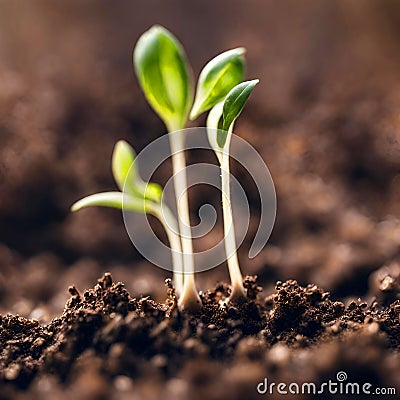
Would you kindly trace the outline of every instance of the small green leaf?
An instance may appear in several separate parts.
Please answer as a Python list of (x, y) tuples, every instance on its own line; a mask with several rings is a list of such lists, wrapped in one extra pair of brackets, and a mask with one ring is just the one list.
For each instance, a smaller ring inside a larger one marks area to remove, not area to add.
[(223, 148), (225, 145), (228, 135), (229, 132), (220, 128), (219, 128), (217, 132), (217, 138), (216, 138), (218, 146), (221, 148)]
[(148, 200), (150, 200), (158, 203), (162, 200), (161, 199), (163, 193), (163, 189), (162, 188), (159, 184), (151, 182), (145, 183), (147, 182), (145, 182), (139, 178), (136, 182), (135, 190), (134, 191), (131, 195), (136, 196), (143, 196)]
[[(224, 102), (223, 109), (223, 121), (221, 129), (227, 132), (233, 123), (240, 114), (252, 91), (259, 81), (258, 79), (254, 79), (256, 80), (246, 81), (241, 83), (234, 87), (227, 95)], [(226, 140), (226, 134), (225, 136), (222, 131), (219, 137), (219, 140), (217, 136), (218, 146), (223, 147)]]
[(78, 201), (71, 206), (71, 211), (77, 211), (83, 208), (94, 206), (101, 206), (119, 209), (123, 209), (131, 211), (142, 212), (146, 212), (146, 207), (144, 198), (136, 197), (131, 196), (120, 192), (106, 192), (102, 193), (99, 193), (88, 196)]
[(209, 142), (215, 153), (220, 163), (222, 163), (222, 154), (221, 149), (217, 142), (217, 136), (222, 122), (222, 118), (223, 100), (214, 106), (210, 111), (208, 115), (206, 124), (207, 126), (207, 134)]
[(183, 128), (186, 123), (188, 113), (193, 101), (193, 93), (191, 77), (185, 53), (181, 45), (178, 41), (171, 33), (161, 26), (155, 25), (141, 36), (138, 41), (135, 48), (133, 57), (136, 74), (143, 91), (148, 101), (155, 111), (161, 118), (167, 126), (169, 130), (175, 130)]
[(115, 145), (112, 158), (112, 167), (113, 175), (119, 189), (133, 196), (143, 196), (147, 199), (157, 202), (161, 201), (162, 191), (161, 186), (155, 183), (145, 183), (140, 177), (136, 164), (134, 163), (136, 156), (134, 149), (124, 140), (120, 140)]
[[(136, 155), (133, 149), (127, 142), (123, 140), (119, 140), (116, 144), (113, 151), (112, 160), (112, 169), (113, 175), (119, 189), (123, 191), (125, 185), (125, 190), (129, 192), (135, 191), (135, 182), (138, 176), (138, 172), (136, 166), (132, 167), (135, 159)], [(130, 179), (127, 181), (128, 174)]]
[(237, 48), (225, 52), (217, 56), (206, 64), (199, 76), (194, 104), (190, 114), (190, 119), (194, 119), (203, 112), (208, 110), (224, 98), (229, 91), (243, 79), (244, 67), (244, 58), (245, 48)]
[(158, 203), (160, 202), (162, 197), (163, 191), (162, 187), (158, 184), (153, 182), (148, 182), (150, 183), (144, 183), (145, 186), (143, 191), (145, 198), (154, 201)]

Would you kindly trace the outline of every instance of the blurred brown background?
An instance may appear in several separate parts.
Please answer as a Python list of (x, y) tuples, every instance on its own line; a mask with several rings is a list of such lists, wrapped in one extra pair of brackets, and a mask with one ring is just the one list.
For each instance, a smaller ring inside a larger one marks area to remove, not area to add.
[[(162, 297), (165, 272), (142, 261), (128, 239), (120, 213), (114, 210), (92, 209), (71, 216), (68, 209), (74, 201), (87, 194), (114, 188), (110, 168), (110, 155), (116, 139), (125, 138), (139, 150), (165, 131), (162, 124), (146, 103), (134, 77), (131, 59), (133, 47), (140, 34), (155, 23), (162, 24), (182, 41), (197, 77), (204, 63), (223, 50), (239, 46), (247, 47), (247, 78), (260, 78), (261, 82), (236, 127), (236, 132), (258, 149), (271, 170), (278, 196), (278, 217), (269, 245), (256, 260), (247, 261), (243, 250), (240, 255), (244, 273), (257, 273), (267, 289), (278, 279), (294, 278), (303, 283), (314, 282), (333, 292), (335, 297), (367, 295), (369, 274), (383, 265), (396, 260), (400, 241), (400, 95), (400, 2), (393, 0), (325, 1), (316, 0), (173, 1), (76, 1), (0, 0), (0, 309), (39, 317), (45, 308), (52, 313), (62, 308), (68, 284), (75, 283), (82, 289), (91, 285), (101, 272), (110, 270), (116, 279), (124, 280), (134, 295), (156, 291)], [(226, 268), (199, 275), (199, 287), (204, 290), (218, 279), (227, 279)], [(193, 205), (199, 201), (194, 194)]]

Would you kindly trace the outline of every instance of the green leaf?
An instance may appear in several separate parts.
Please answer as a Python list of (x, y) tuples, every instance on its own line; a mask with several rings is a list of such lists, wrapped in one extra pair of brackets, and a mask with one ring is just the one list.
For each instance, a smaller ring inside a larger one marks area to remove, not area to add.
[(216, 140), (219, 147), (222, 148), (224, 147), (229, 133), (227, 130), (222, 130), (224, 129), (219, 128), (217, 132), (217, 135)]
[[(132, 147), (124, 140), (119, 140), (116, 144), (113, 151), (112, 160), (112, 169), (113, 175), (118, 187), (122, 191), (124, 191), (124, 185), (127, 192), (135, 191), (135, 187), (134, 183), (138, 177), (138, 172), (136, 166), (133, 166), (136, 155)], [(128, 174), (130, 179), (127, 181)]]
[(136, 156), (134, 149), (124, 140), (120, 140), (115, 145), (112, 157), (112, 169), (113, 175), (119, 189), (123, 192), (139, 197), (143, 196), (147, 199), (157, 202), (161, 201), (162, 191), (161, 186), (155, 183), (145, 183), (140, 177), (136, 164), (134, 163)]
[(203, 112), (211, 108), (224, 98), (229, 91), (243, 79), (244, 69), (244, 58), (245, 48), (237, 48), (225, 52), (217, 56), (206, 64), (199, 76), (194, 104), (190, 114), (190, 119), (194, 119)]
[(99, 193), (88, 196), (78, 201), (71, 206), (71, 211), (77, 211), (83, 208), (94, 206), (101, 206), (119, 209), (121, 209), (139, 212), (146, 212), (146, 206), (144, 198), (137, 197), (133, 197), (129, 195), (119, 192), (106, 192), (102, 193)]
[(183, 48), (176, 38), (168, 31), (161, 26), (155, 25), (140, 37), (135, 47), (133, 57), (136, 74), (142, 89), (148, 101), (155, 111), (161, 118), (170, 130), (182, 129), (186, 123), (188, 114), (193, 101), (193, 92), (191, 76), (189, 72), (189, 68)]
[(221, 165), (222, 162), (222, 154), (221, 149), (217, 142), (217, 137), (219, 130), (220, 125), (221, 127), (222, 120), (223, 100), (214, 106), (210, 111), (208, 115), (206, 124), (207, 126), (207, 134), (209, 142), (215, 153)]
[(162, 188), (159, 184), (151, 182), (147, 183), (140, 179), (140, 178), (136, 180), (135, 186), (135, 190), (131, 193), (130, 194), (134, 196), (145, 197), (145, 199), (153, 201), (157, 203), (160, 203), (163, 192)]
[(252, 91), (259, 81), (258, 79), (254, 79), (256, 80), (246, 81), (241, 83), (234, 87), (227, 95), (224, 102), (223, 109), (223, 122), (221, 128), (222, 129), (218, 132), (217, 139), (218, 144), (221, 148), (225, 145), (227, 134), (231, 126), (240, 114), (244, 107)]
[(142, 182), (144, 183), (144, 189), (142, 193), (144, 194), (145, 198), (154, 201), (158, 203), (160, 202), (162, 197), (163, 191), (162, 187), (158, 184), (152, 182), (146, 183)]

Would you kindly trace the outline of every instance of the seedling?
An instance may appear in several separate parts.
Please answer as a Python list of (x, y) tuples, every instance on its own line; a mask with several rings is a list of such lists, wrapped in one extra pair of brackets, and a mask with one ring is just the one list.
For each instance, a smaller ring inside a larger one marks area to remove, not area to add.
[(173, 271), (174, 285), (179, 294), (182, 289), (182, 257), (181, 242), (177, 233), (178, 229), (177, 223), (171, 211), (165, 205), (161, 206), (162, 192), (161, 186), (153, 182), (145, 183), (140, 177), (135, 162), (135, 153), (133, 149), (127, 142), (120, 140), (115, 145), (112, 157), (112, 172), (116, 183), (120, 191), (97, 193), (86, 197), (78, 201), (72, 205), (71, 210), (75, 211), (92, 206), (101, 206), (151, 214), (155, 216), (162, 224), (166, 232), (171, 248)]
[(235, 233), (230, 198), (230, 181), (229, 150), (234, 122), (240, 114), (247, 100), (255, 86), (259, 81), (253, 80), (247, 82), (243, 82), (235, 86), (227, 95), (225, 99), (213, 107), (208, 116), (207, 121), (207, 130), (209, 141), (216, 155), (220, 165), (221, 175), (222, 204), (224, 225), (224, 242), (232, 288), (232, 292), (230, 298), (231, 302), (242, 302), (245, 298), (245, 290), (243, 286), (243, 278), (240, 269), (236, 249)]
[(154, 26), (139, 38), (134, 51), (133, 57), (136, 74), (142, 89), (149, 103), (164, 122), (169, 133), (175, 196), (178, 214), (178, 221), (183, 253), (183, 265), (184, 279), (183, 288), (180, 299), (180, 307), (195, 311), (201, 309), (201, 301), (195, 285), (193, 248), (191, 234), (187, 188), (186, 165), (184, 150), (185, 139), (183, 129), (186, 125), (188, 116), (193, 100), (193, 86), (191, 73), (183, 47), (173, 35), (161, 26)]
[(240, 302), (245, 298), (245, 291), (237, 257), (235, 236), (230, 198), (229, 146), (234, 122), (239, 115), (257, 81), (239, 83), (243, 80), (245, 48), (238, 48), (223, 53), (211, 60), (203, 69), (199, 77), (195, 102), (190, 115), (192, 119), (211, 108), (207, 122), (209, 141), (217, 156), (221, 170), (221, 182), (224, 229), (224, 240), (225, 248), (232, 287), (231, 301)]
[(108, 192), (91, 195), (79, 201), (72, 206), (73, 211), (89, 206), (105, 206), (153, 214), (160, 220), (166, 230), (171, 247), (174, 269), (174, 284), (180, 296), (179, 307), (192, 312), (196, 312), (201, 309), (201, 302), (195, 283), (193, 250), (187, 190), (186, 161), (184, 152), (185, 144), (185, 127), (189, 116), (194, 119), (203, 112), (211, 110), (207, 121), (209, 139), (219, 161), (221, 170), (223, 216), (224, 216), (225, 247), (232, 284), (231, 301), (240, 301), (245, 295), (237, 257), (232, 212), (230, 205), (229, 160), (229, 146), (234, 122), (242, 110), (257, 81), (242, 82), (244, 69), (244, 48), (238, 48), (224, 52), (207, 63), (200, 74), (194, 101), (192, 75), (183, 47), (173, 35), (161, 26), (154, 26), (140, 37), (134, 50), (133, 58), (135, 71), (141, 87), (149, 103), (165, 124), (169, 134), (176, 204), (179, 218), (177, 223), (167, 206), (161, 207), (162, 189), (158, 184), (142, 182), (136, 169), (129, 173), (130, 168), (135, 168), (134, 160), (135, 156), (133, 149), (125, 142), (119, 141), (114, 149), (112, 166), (114, 178), (121, 192)]

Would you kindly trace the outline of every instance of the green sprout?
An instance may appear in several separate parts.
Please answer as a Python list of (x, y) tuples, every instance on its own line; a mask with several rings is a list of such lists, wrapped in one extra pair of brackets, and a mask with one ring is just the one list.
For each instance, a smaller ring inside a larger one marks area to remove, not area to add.
[(139, 39), (134, 50), (133, 58), (136, 74), (142, 89), (149, 103), (164, 122), (168, 130), (171, 150), (172, 167), (174, 179), (175, 196), (179, 218), (178, 222), (182, 245), (184, 282), (179, 302), (180, 308), (195, 311), (201, 309), (201, 301), (195, 284), (193, 248), (190, 221), (188, 196), (187, 192), (186, 161), (184, 151), (185, 139), (183, 129), (186, 125), (189, 112), (193, 102), (193, 87), (190, 70), (185, 53), (182, 46), (174, 36), (163, 27), (156, 25), (143, 34)]
[(177, 223), (171, 211), (165, 205), (161, 206), (162, 192), (161, 186), (153, 182), (145, 183), (140, 177), (135, 162), (135, 153), (133, 149), (127, 142), (120, 140), (115, 145), (112, 157), (112, 170), (115, 181), (120, 191), (97, 193), (86, 197), (78, 201), (72, 205), (71, 210), (74, 212), (86, 207), (95, 206), (102, 206), (125, 210), (151, 214), (159, 220), (165, 229), (171, 248), (174, 286), (179, 293), (182, 289), (182, 257), (181, 242), (177, 230)]
[(235, 302), (242, 302), (245, 298), (245, 290), (243, 286), (243, 278), (240, 269), (236, 249), (235, 233), (230, 198), (230, 181), (229, 150), (234, 123), (240, 114), (252, 91), (259, 80), (253, 80), (240, 83), (230, 90), (224, 100), (214, 106), (210, 112), (207, 119), (207, 131), (209, 141), (216, 155), (220, 165), (221, 173), (222, 204), (224, 227), (224, 241), (226, 254), (232, 289), (230, 301)]
[(75, 211), (88, 206), (103, 206), (151, 214), (157, 217), (164, 226), (171, 246), (175, 288), (180, 295), (178, 304), (180, 309), (192, 312), (197, 312), (203, 307), (195, 283), (193, 247), (188, 202), (185, 150), (185, 127), (189, 118), (194, 119), (202, 113), (210, 110), (207, 123), (209, 141), (218, 158), (221, 172), (223, 217), (224, 217), (224, 241), (232, 287), (230, 301), (239, 302), (246, 296), (237, 256), (230, 197), (229, 166), (229, 147), (234, 122), (241, 112), (250, 94), (258, 80), (243, 82), (245, 49), (239, 48), (227, 51), (217, 56), (207, 63), (199, 75), (195, 99), (191, 71), (183, 47), (173, 35), (163, 27), (156, 25), (144, 33), (139, 39), (135, 47), (133, 55), (134, 68), (141, 88), (150, 105), (163, 121), (168, 131), (171, 154), (175, 198), (179, 217), (177, 222), (169, 209), (162, 204), (163, 189), (157, 183), (145, 182), (140, 178), (136, 167), (134, 150), (125, 141), (119, 141), (115, 146), (112, 159), (112, 169), (114, 178), (120, 191), (94, 194), (76, 202), (71, 209)]

